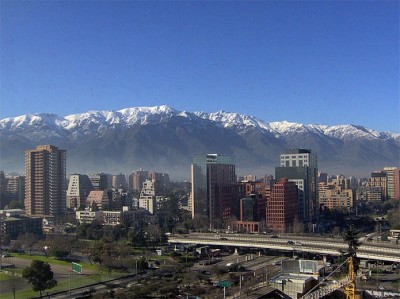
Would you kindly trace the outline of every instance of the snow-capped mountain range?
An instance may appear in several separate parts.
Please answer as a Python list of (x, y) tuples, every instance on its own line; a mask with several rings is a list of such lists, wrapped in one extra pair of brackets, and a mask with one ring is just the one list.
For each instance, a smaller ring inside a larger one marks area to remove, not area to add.
[(48, 113), (24, 115), (0, 120), (0, 133), (1, 163), (3, 170), (23, 171), (24, 151), (40, 144), (53, 144), (67, 150), (69, 171), (76, 171), (84, 173), (96, 171), (107, 171), (128, 172), (142, 167), (166, 172), (171, 169), (177, 173), (181, 167), (183, 173), (188, 172), (193, 155), (197, 153), (217, 152), (233, 156), (239, 172), (240, 167), (250, 172), (256, 166), (255, 172), (273, 173), (273, 168), (279, 164), (279, 155), (287, 148), (309, 148), (318, 155), (320, 166), (343, 173), (353, 170), (355, 174), (361, 174), (364, 170), (373, 171), (376, 167), (399, 166), (400, 134), (378, 131), (355, 125), (339, 125), (333, 126), (293, 123), (286, 121), (269, 123), (248, 115), (221, 111), (214, 113), (179, 111), (166, 106), (128, 108), (117, 111), (91, 111), (84, 113), (69, 115), (64, 117)]

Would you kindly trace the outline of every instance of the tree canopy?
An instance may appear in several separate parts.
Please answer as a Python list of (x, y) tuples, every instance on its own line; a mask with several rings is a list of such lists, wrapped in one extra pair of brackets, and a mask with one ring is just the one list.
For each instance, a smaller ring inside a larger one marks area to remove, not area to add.
[(348, 245), (348, 252), (350, 256), (355, 256), (356, 252), (358, 248), (361, 244), (358, 239), (358, 237), (359, 231), (352, 225), (351, 224), (349, 228), (346, 232), (344, 236), (344, 241), (346, 241)]
[(57, 281), (53, 278), (54, 274), (51, 269), (51, 266), (46, 262), (41, 261), (37, 260), (33, 260), (30, 266), (25, 268), (22, 273), (23, 278), (28, 279), (29, 284), (32, 284), (32, 289), (36, 292), (40, 292), (40, 296), (42, 297), (42, 291), (53, 288), (57, 285)]

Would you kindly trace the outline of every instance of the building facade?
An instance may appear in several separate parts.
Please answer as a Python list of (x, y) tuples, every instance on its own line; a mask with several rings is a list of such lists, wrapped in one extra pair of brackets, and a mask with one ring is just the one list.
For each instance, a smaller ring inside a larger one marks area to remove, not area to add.
[(395, 168), (397, 169), (393, 170), (394, 184), (394, 196), (393, 194), (394, 199), (400, 199), (400, 168)]
[(329, 209), (342, 208), (347, 210), (351, 212), (354, 206), (354, 200), (353, 191), (351, 188), (347, 188), (343, 186), (332, 183), (326, 184), (328, 183), (319, 183), (319, 199), (320, 209)]
[(386, 174), (387, 192), (387, 199), (393, 199), (395, 194), (395, 173), (398, 168), (396, 167), (384, 167), (382, 171), (383, 172)]
[(107, 174), (103, 173), (100, 173), (96, 174), (92, 174), (88, 176), (91, 183), (93, 187), (93, 190), (95, 190), (99, 191), (108, 189), (108, 178)]
[(317, 217), (319, 211), (318, 196), (318, 171), (317, 156), (308, 149), (291, 149), (280, 155), (280, 167), (275, 167), (275, 173), (276, 179), (285, 178), (296, 183), (299, 190), (298, 195), (298, 209), (299, 219), (304, 222), (311, 221)]
[(276, 232), (282, 233), (289, 232), (293, 229), (294, 221), (298, 212), (298, 189), (295, 182), (290, 181), (285, 178), (278, 180), (273, 186), (271, 190), (271, 194), (269, 199), (267, 203), (266, 214), (266, 224), (268, 228)]
[(66, 211), (66, 191), (67, 187), (66, 174), (66, 150), (62, 150), (52, 145), (39, 145), (36, 149), (27, 151), (25, 153), (26, 188), (25, 197), (25, 209), (27, 214), (32, 215), (56, 216), (65, 215)]
[(128, 187), (128, 185), (126, 177), (124, 174), (120, 173), (120, 174), (112, 176), (112, 187), (118, 189), (122, 189), (126, 190)]
[(141, 192), (142, 186), (143, 188), (143, 184), (149, 177), (149, 173), (148, 171), (143, 169), (139, 169), (131, 174), (130, 179), (131, 184), (132, 188), (135, 192)]
[(143, 182), (143, 186), (141, 189), (139, 201), (139, 208), (142, 208), (148, 211), (152, 214), (156, 213), (157, 209), (156, 200), (157, 193), (156, 195), (156, 181), (154, 180), (145, 180), (147, 181)]
[(192, 209), (192, 215), (193, 219), (197, 215), (202, 215), (208, 218), (210, 223), (215, 220), (221, 220), (229, 218), (231, 214), (232, 205), (238, 205), (238, 201), (235, 194), (235, 189), (236, 178), (235, 167), (230, 157), (217, 154), (204, 154), (193, 157), (193, 162), (191, 166), (192, 192), (191, 192), (193, 208)]
[(87, 175), (75, 174), (69, 175), (69, 182), (67, 192), (67, 207), (71, 209), (81, 209), (86, 207), (86, 200), (90, 192), (94, 189), (92, 184)]
[(25, 192), (25, 176), (11, 176), (7, 178), (7, 185), (6, 190), (11, 200), (15, 200), (23, 204), (24, 204)]

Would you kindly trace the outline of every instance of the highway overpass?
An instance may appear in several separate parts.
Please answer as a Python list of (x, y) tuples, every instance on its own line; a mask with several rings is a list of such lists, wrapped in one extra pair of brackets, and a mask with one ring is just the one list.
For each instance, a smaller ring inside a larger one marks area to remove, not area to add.
[[(169, 244), (191, 244), (253, 248), (279, 250), (286, 251), (307, 252), (326, 255), (334, 255), (338, 256), (347, 250), (347, 245), (342, 239), (301, 236), (280, 235), (273, 237), (269, 235), (235, 234), (196, 233), (190, 233), (192, 234), (172, 235), (168, 237)], [(381, 243), (363, 243), (359, 248), (357, 252), (357, 256), (364, 259), (388, 261), (393, 262), (400, 262), (400, 245), (383, 242)]]

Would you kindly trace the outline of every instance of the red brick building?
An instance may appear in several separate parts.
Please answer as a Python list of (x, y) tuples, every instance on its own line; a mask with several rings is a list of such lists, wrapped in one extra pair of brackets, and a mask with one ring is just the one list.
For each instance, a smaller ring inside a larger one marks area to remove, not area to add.
[(288, 181), (288, 179), (284, 178), (277, 181), (273, 186), (271, 191), (271, 195), (267, 203), (266, 214), (266, 224), (268, 228), (276, 232), (282, 233), (291, 231), (293, 228), (293, 224), (296, 214), (298, 214), (298, 190), (295, 182)]

